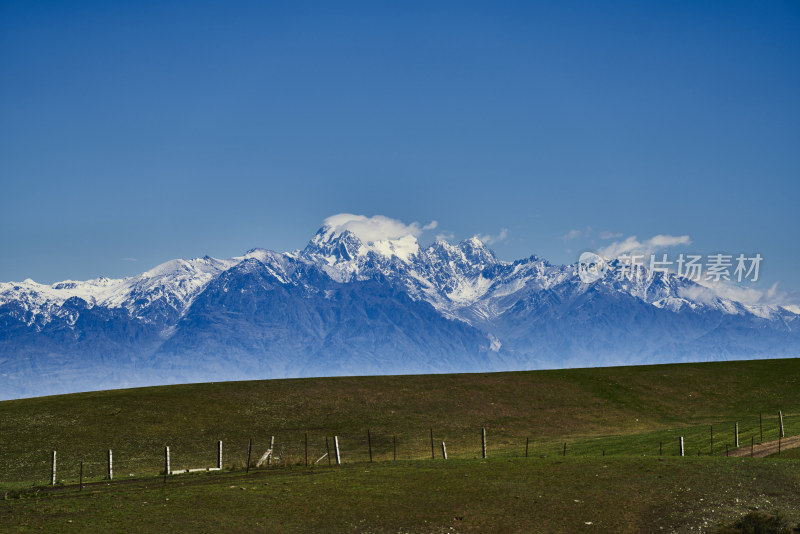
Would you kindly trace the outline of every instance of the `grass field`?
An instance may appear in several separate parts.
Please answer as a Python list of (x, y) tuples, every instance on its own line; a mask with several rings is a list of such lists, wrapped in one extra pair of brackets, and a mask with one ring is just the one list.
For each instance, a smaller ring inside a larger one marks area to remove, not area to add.
[(540, 532), (544, 533), (605, 532), (613, 533), (702, 532), (751, 510), (784, 510), (796, 522), (800, 522), (800, 460), (701, 458), (569, 457), (546, 459), (415, 461), (346, 464), (339, 468), (290, 468), (170, 477), (166, 485), (158, 479), (140, 480), (128, 484), (62, 488), (54, 492), (0, 501), (0, 530), (11, 532), (215, 532)]
[[(0, 402), (0, 492), (4, 493), (0, 529), (11, 531), (44, 530), (181, 531), (321, 531), (382, 532), (497, 531), (546, 532), (697, 532), (756, 508), (800, 514), (800, 461), (795, 449), (766, 459), (724, 458), (726, 444), (732, 447), (734, 422), (739, 422), (741, 445), (762, 441), (758, 414), (762, 414), (764, 442), (777, 438), (777, 412), (782, 409), (787, 435), (800, 434), (800, 359), (485, 374), (330, 378), (180, 385)], [(170, 445), (173, 470), (216, 465), (216, 440), (224, 440), (223, 473), (171, 476), (166, 486), (157, 475), (163, 470), (163, 447)], [(278, 468), (243, 472), (248, 440), (253, 439), (253, 460), (263, 453), (272, 434), (283, 460)], [(330, 469), (325, 459), (317, 467), (304, 468), (306, 434), (311, 462), (325, 453), (325, 437), (339, 436), (344, 466)], [(49, 488), (51, 450), (58, 450), (60, 487)], [(109, 486), (104, 480), (107, 449), (114, 449), (116, 481)], [(480, 460), (480, 428), (487, 428), (489, 459)], [(82, 460), (87, 488), (77, 492), (78, 466)], [(684, 436), (688, 458), (677, 458), (679, 436)], [(440, 461), (440, 441), (447, 442), (449, 461)], [(368, 463), (367, 428), (371, 435), (374, 463)], [(430, 428), (434, 434), (437, 461), (431, 461)], [(397, 444), (397, 462), (393, 462), (393, 435)], [(710, 456), (713, 425), (714, 455)]]

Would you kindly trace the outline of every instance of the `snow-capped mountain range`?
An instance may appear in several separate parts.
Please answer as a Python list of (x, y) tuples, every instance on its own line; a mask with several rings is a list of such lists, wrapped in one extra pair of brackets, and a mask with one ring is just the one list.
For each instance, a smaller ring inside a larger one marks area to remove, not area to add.
[(659, 272), (629, 279), (618, 276), (622, 265), (613, 260), (605, 277), (588, 285), (580, 280), (577, 265), (553, 265), (535, 256), (512, 262), (502, 261), (476, 237), (454, 245), (441, 240), (424, 249), (413, 235), (368, 241), (330, 224), (322, 227), (303, 250), (283, 254), (258, 248), (232, 259), (173, 260), (134, 277), (40, 284), (31, 281), (0, 283), (0, 399), (86, 390), (181, 382), (350, 374), (378, 374), (481, 371), (789, 356), (800, 356), (800, 315), (779, 306), (749, 306), (724, 298), (686, 278)]

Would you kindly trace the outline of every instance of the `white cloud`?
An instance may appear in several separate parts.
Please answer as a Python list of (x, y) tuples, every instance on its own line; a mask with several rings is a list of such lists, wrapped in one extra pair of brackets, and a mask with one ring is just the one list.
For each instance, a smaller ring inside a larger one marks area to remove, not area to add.
[(575, 239), (581, 237), (587, 237), (591, 234), (592, 230), (592, 226), (587, 226), (585, 230), (575, 229), (570, 231), (561, 238), (565, 241)]
[(123, 261), (132, 262), (136, 262), (139, 260), (136, 258), (131, 257), (130, 257), (123, 258)]
[(452, 232), (443, 232), (438, 234), (437, 234), (435, 238), (435, 241), (449, 241), (454, 239), (456, 235)]
[(407, 225), (401, 221), (381, 215), (368, 216), (344, 213), (340, 213), (329, 217), (324, 220), (324, 225), (332, 229), (337, 236), (345, 231), (349, 231), (356, 235), (362, 242), (374, 242), (386, 240), (393, 240), (408, 236), (418, 237), (426, 230), (434, 229), (438, 226), (438, 222), (434, 220), (422, 227), (417, 221)]
[(494, 236), (489, 234), (478, 234), (474, 236), (487, 245), (491, 245), (498, 242), (502, 241), (506, 239), (508, 235), (508, 228), (502, 228), (498, 235)]
[(695, 289), (698, 293), (708, 291), (722, 298), (736, 301), (746, 305), (762, 305), (781, 306), (795, 313), (800, 313), (800, 292), (794, 291), (783, 291), (778, 288), (780, 282), (776, 282), (766, 290), (720, 281), (700, 280), (701, 287)]
[(599, 237), (602, 239), (612, 239), (620, 237), (622, 237), (622, 233), (606, 230), (599, 233)]
[(622, 241), (616, 241), (598, 250), (598, 254), (606, 258), (611, 259), (625, 255), (634, 254), (647, 256), (653, 253), (657, 250), (678, 245), (687, 245), (691, 243), (690, 237), (687, 235), (682, 236), (660, 235), (656, 235), (642, 242), (639, 241), (636, 236), (631, 236)]

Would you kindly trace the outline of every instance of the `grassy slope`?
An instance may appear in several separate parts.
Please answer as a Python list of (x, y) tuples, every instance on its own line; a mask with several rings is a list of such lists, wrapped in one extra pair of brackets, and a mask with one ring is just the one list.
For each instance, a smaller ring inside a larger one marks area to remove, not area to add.
[(518, 455), (527, 437), (532, 438), (531, 455), (555, 454), (565, 440), (570, 453), (593, 454), (658, 454), (658, 443), (665, 442), (665, 454), (676, 454), (677, 435), (687, 435), (687, 453), (708, 449), (708, 424), (716, 424), (717, 451), (732, 441), (733, 420), (740, 421), (742, 445), (758, 432), (758, 412), (764, 412), (765, 440), (777, 438), (776, 413), (783, 409), (788, 434), (800, 434), (800, 359), (485, 374), (329, 378), (198, 384), (88, 393), (0, 402), (0, 487), (48, 481), (50, 451), (58, 450), (63, 478), (77, 478), (77, 462), (84, 460), (87, 478), (104, 475), (106, 449), (113, 448), (118, 475), (156, 473), (162, 468), (164, 444), (173, 450), (173, 468), (214, 466), (216, 439), (225, 442), (225, 466), (244, 465), (248, 438), (254, 438), (254, 454), (263, 452), (272, 433), (290, 461), (302, 461), (304, 432), (309, 434), (309, 456), (315, 459), (325, 452), (324, 436), (339, 435), (345, 460), (358, 461), (367, 458), (366, 429), (371, 429), (375, 457), (391, 458), (391, 435), (397, 435), (399, 459), (425, 458), (430, 455), (429, 428), (433, 427), (436, 442), (447, 441), (450, 456), (471, 458), (480, 452), (480, 427), (488, 428), (490, 452)]
[[(171, 445), (173, 469), (214, 465), (216, 439), (225, 441), (225, 466), (243, 466), (248, 438), (254, 438), (254, 457), (264, 451), (270, 433), (290, 463), (303, 461), (303, 434), (308, 433), (311, 460), (325, 452), (324, 436), (340, 435), (345, 467), (340, 473), (317, 467), (309, 477), (305, 469), (258, 471), (241, 480), (241, 472), (170, 479), (171, 503), (151, 478), (78, 495), (70, 488), (43, 499), (3, 501), (2, 521), (11, 521), (15, 530), (27, 524), (57, 528), (61, 517), (95, 526), (155, 511), (141, 502), (160, 503), (153, 530), (176, 527), (174, 515), (189, 512), (203, 525), (241, 520), (243, 530), (259, 529), (265, 522), (277, 529), (319, 530), (321, 512), (334, 530), (388, 530), (392, 525), (420, 531), (484, 529), (499, 521), (511, 530), (537, 530), (540, 522), (556, 533), (559, 529), (548, 513), (569, 521), (584, 517), (573, 513), (574, 499), (589, 502), (606, 526), (599, 531), (638, 531), (643, 518), (659, 518), (660, 525), (700, 520), (702, 514), (722, 520), (755, 505), (800, 508), (800, 468), (790, 455), (755, 462), (743, 459), (653, 459), (663, 441), (665, 455), (676, 455), (678, 435), (687, 436), (687, 453), (709, 452), (709, 425), (713, 423), (717, 455), (724, 454), (724, 444), (732, 442), (733, 421), (740, 421), (742, 445), (759, 438), (758, 412), (764, 412), (765, 441), (777, 437), (776, 414), (781, 408), (788, 435), (800, 434), (800, 359), (488, 374), (310, 379), (186, 385), (93, 393), (2, 402), (0, 406), (0, 491), (27, 488), (48, 482), (50, 450), (59, 450), (59, 480), (77, 482), (78, 461), (85, 461), (85, 478), (99, 481), (105, 471), (105, 450), (113, 447), (117, 478), (150, 476), (161, 470), (163, 445)], [(356, 464), (367, 459), (366, 428), (371, 429), (376, 460), (391, 460), (391, 435), (397, 435), (399, 459), (430, 458), (430, 427), (438, 444), (445, 439), (452, 462)], [(247, 512), (265, 501), (280, 504), (281, 513), (262, 518)], [(488, 428), (490, 463), (471, 460), (480, 454), (480, 427)], [(256, 491), (231, 494), (230, 485), (250, 487), (252, 479)], [(531, 439), (531, 460), (520, 459), (527, 436)], [(563, 442), (568, 442), (568, 459), (558, 459)], [(460, 510), (475, 523), (452, 519)], [(603, 450), (619, 457), (598, 459)]]
[(800, 521), (800, 462), (762, 459), (614, 457), (610, 458), (570, 457), (563, 459), (409, 461), (346, 464), (341, 468), (298, 468), (226, 473), (221, 475), (192, 475), (170, 478), (167, 485), (153, 479), (121, 485), (62, 489), (50, 496), (0, 501), (0, 531), (97, 532), (536, 532), (549, 533), (602, 532), (614, 533), (701, 532), (755, 509), (784, 509), (794, 522)]

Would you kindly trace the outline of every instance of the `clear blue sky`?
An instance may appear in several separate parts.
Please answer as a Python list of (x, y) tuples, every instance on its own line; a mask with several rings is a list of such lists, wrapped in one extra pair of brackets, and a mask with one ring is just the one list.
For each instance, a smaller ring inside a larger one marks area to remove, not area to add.
[[(690, 235), (694, 252), (762, 253), (764, 283), (781, 282), (782, 289), (800, 289), (800, 2), (484, 2), (421, 3), (181, 2), (1, 1), (0, 13), (0, 281), (32, 278), (40, 282), (135, 274), (173, 257), (233, 256), (257, 246), (280, 250), (301, 249), (327, 216), (337, 213), (381, 214), (408, 222), (439, 220), (438, 231), (453, 233), (456, 240), (507, 229), (507, 238), (492, 245), (503, 259), (537, 254), (559, 263), (574, 262), (581, 250), (602, 246), (601, 231), (646, 239), (658, 234)], [(584, 235), (564, 239), (574, 229)]]

